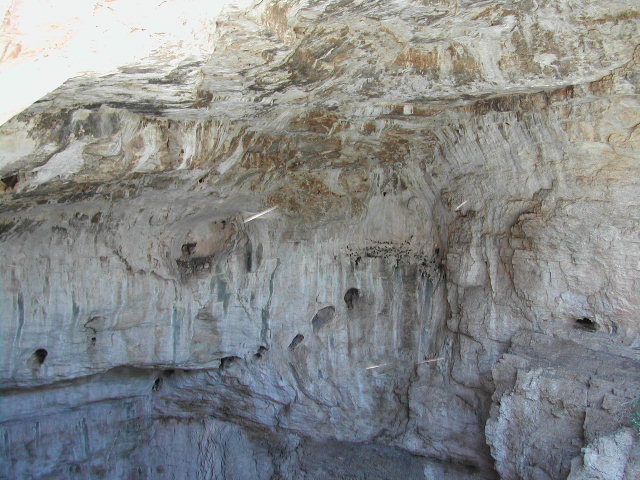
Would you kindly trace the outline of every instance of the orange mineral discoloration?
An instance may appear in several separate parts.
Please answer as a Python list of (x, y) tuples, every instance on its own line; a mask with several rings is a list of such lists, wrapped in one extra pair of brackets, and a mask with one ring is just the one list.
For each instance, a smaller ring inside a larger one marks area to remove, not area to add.
[(243, 156), (242, 165), (245, 168), (269, 169), (284, 166), (289, 162), (296, 157), (297, 151), (293, 139), (285, 135), (267, 136), (269, 135), (258, 135), (252, 139)]
[(379, 152), (377, 152), (376, 157), (383, 162), (388, 163), (392, 163), (401, 162), (409, 155), (411, 147), (409, 136), (415, 134), (414, 130), (395, 128), (383, 131), (381, 142), (381, 148)]
[(288, 21), (288, 14), (291, 8), (291, 4), (285, 4), (273, 3), (267, 7), (263, 15), (262, 20), (269, 30), (277, 35), (283, 42), (288, 43), (292, 42), (296, 36)]
[(286, 183), (282, 184), (278, 190), (269, 195), (268, 200), (269, 205), (277, 206), (289, 215), (293, 215), (308, 221), (327, 219), (350, 212), (354, 214), (360, 212), (364, 207), (364, 199), (366, 194), (370, 189), (368, 176), (364, 173), (355, 176), (350, 172), (345, 171), (339, 178), (339, 188), (331, 187), (324, 181), (320, 172), (314, 173), (296, 173), (288, 176)]
[(483, 76), (483, 71), (480, 64), (464, 45), (454, 43), (447, 48), (446, 51), (452, 63), (452, 72), (455, 78), (455, 81), (459, 84), (469, 83)]
[(322, 134), (336, 133), (346, 129), (350, 126), (347, 122), (342, 121), (336, 113), (316, 110), (312, 110), (294, 120), (291, 124), (291, 129), (296, 130), (307, 131)]
[(440, 70), (439, 54), (437, 49), (431, 50), (422, 50), (414, 48), (408, 48), (395, 58), (393, 65), (410, 68), (420, 75), (427, 75), (433, 78), (437, 78)]

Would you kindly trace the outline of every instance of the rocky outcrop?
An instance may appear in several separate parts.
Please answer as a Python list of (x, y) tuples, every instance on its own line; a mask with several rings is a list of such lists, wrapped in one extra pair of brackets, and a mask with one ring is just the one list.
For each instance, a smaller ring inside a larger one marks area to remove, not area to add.
[(2, 476), (9, 478), (505, 478), (633, 478), (638, 475), (638, 442), (630, 419), (640, 392), (638, 265), (639, 150), (639, 14), (633, 2), (610, 2), (606, 7), (578, 2), (286, 2), (226, 8), (216, 20), (215, 32), (192, 59), (173, 48), (110, 73), (76, 76), (0, 127), (0, 247), (5, 262), (0, 272), (0, 329)]
[(633, 438), (629, 423), (640, 388), (640, 367), (636, 353), (612, 345), (608, 336), (592, 332), (589, 325), (578, 322), (574, 340), (560, 340), (541, 333), (522, 333), (515, 337), (511, 347), (494, 368), (493, 377), (496, 385), (490, 419), (487, 423), (487, 437), (500, 475), (505, 478), (566, 478), (571, 470), (570, 478), (635, 478), (638, 470), (637, 458), (638, 444)]

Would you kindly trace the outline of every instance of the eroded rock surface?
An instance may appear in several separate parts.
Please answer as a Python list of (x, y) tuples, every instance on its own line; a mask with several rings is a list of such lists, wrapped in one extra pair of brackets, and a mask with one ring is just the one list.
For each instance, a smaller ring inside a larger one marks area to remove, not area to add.
[[(490, 419), (487, 423), (487, 436), (499, 473), (506, 478), (565, 478), (571, 469), (571, 478), (633, 478), (638, 471), (637, 456), (639, 445), (633, 438), (629, 423), (640, 388), (640, 364), (635, 352), (613, 347), (605, 336), (586, 332), (578, 325), (574, 340), (559, 340), (540, 333), (521, 333), (514, 338), (511, 347), (494, 368), (494, 380), (496, 385)], [(579, 460), (581, 449), (584, 456), (581, 467)]]
[[(0, 247), (4, 261), (0, 274), (1, 476), (9, 478), (174, 478), (285, 479), (354, 478), (479, 479), (637, 478), (638, 436), (630, 424), (635, 401), (640, 398), (639, 319), (640, 127), (640, 13), (635, 2), (397, 2), (278, 1), (227, 5), (193, 41), (199, 47), (187, 57), (178, 43), (110, 72), (77, 75), (0, 127)], [(271, 212), (247, 222), (251, 215), (275, 207)]]

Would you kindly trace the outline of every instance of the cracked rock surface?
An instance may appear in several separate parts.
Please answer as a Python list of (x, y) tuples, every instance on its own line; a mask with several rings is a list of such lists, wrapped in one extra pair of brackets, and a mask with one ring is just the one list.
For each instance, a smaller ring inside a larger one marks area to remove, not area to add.
[[(126, 17), (136, 39), (148, 34), (160, 46), (145, 58), (128, 57), (108, 72), (86, 72), (73, 77), (0, 126), (0, 352), (0, 478), (431, 479), (630, 479), (640, 477), (638, 433), (630, 422), (640, 396), (640, 234), (640, 12), (635, 1), (391, 1), (285, 0), (229, 3), (207, 17), (185, 17), (179, 37), (158, 40), (136, 17)], [(36, 52), (16, 32), (29, 2), (13, 1), (6, 11), (1, 65), (8, 68)], [(91, 15), (118, 14), (127, 2), (95, 2)]]

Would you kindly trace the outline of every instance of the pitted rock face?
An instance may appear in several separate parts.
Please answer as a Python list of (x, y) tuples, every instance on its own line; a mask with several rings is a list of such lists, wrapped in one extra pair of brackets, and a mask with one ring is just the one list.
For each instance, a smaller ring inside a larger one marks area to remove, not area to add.
[[(289, 479), (352, 478), (479, 479), (634, 478), (640, 475), (640, 452), (632, 420), (639, 399), (640, 297), (638, 293), (640, 184), (640, 9), (630, 0), (596, 4), (584, 1), (336, 1), (148, 2), (158, 17), (134, 14), (127, 0), (91, 2), (70, 15), (31, 17), (29, 0), (6, 8), (1, 70), (21, 79), (30, 66), (72, 65), (20, 90), (14, 99), (21, 111), (0, 126), (0, 306), (2, 478), (168, 478)], [(76, 26), (108, 19), (120, 21), (105, 40)], [(43, 26), (40, 43), (25, 36), (28, 25)], [(109, 64), (98, 64), (105, 44), (112, 53)]]

